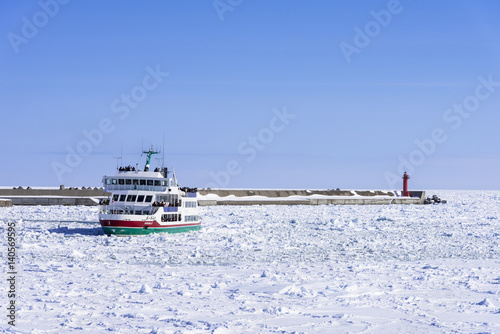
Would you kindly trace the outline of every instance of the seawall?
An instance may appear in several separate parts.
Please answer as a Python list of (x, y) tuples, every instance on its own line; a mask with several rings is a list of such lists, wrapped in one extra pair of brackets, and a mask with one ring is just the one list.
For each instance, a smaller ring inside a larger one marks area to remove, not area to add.
[[(223, 205), (344, 205), (376, 205), (399, 204), (423, 204), (425, 197), (425, 191), (411, 191), (411, 197), (401, 197), (401, 191), (361, 190), (324, 190), (274, 189), (199, 189), (198, 194), (198, 202), (200, 206)], [(0, 189), (0, 198), (6, 201), (0, 201), (0, 206), (25, 205), (66, 205), (71, 206), (78, 205), (93, 206), (98, 205), (99, 199), (108, 197), (108, 193), (104, 193), (103, 188), (80, 188), (40, 189), (20, 188), (10, 189)]]
[(425, 191), (415, 191), (411, 192), (411, 197), (401, 197), (401, 192), (393, 191), (369, 190), (284, 190), (258, 189), (200, 189), (198, 192), (198, 202), (200, 206), (221, 205), (329, 205), (376, 205), (399, 204), (423, 204), (425, 197)]
[(0, 189), (0, 199), (5, 199), (10, 201), (11, 205), (40, 205), (44, 206), (55, 205), (64, 205), (71, 206), (78, 205), (93, 206), (98, 204), (99, 199), (107, 197), (102, 188), (67, 188), (62, 187), (58, 189), (39, 189), (25, 188), (17, 187), (19, 188), (7, 189)]

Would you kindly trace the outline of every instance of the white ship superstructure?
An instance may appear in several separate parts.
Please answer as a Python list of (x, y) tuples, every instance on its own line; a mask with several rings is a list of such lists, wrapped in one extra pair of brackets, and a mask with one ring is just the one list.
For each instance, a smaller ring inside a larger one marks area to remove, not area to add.
[(136, 167), (119, 167), (114, 176), (103, 176), (104, 191), (110, 194), (107, 199), (101, 200), (99, 212), (99, 220), (106, 234), (125, 235), (137, 235), (161, 232), (175, 233), (201, 229), (201, 221), (198, 214), (197, 188), (178, 187), (176, 177), (168, 178), (168, 172), (166, 168), (157, 168), (153, 171), (149, 170), (151, 155), (159, 153), (151, 149), (147, 152), (147, 161), (144, 170), (140, 170)]

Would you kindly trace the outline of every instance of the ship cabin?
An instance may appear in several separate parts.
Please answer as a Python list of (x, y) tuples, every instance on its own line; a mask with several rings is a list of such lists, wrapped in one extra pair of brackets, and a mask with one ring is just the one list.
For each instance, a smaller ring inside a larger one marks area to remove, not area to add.
[(159, 207), (163, 207), (165, 212), (179, 212), (178, 208), (197, 208), (197, 203), (196, 196), (197, 188), (179, 188), (176, 183), (174, 175), (174, 180), (166, 177), (167, 173), (166, 170), (155, 169), (155, 171), (140, 171), (133, 168), (120, 168), (114, 176), (103, 176), (104, 192), (109, 194), (108, 198), (101, 200), (101, 213), (106, 214), (152, 215), (156, 213)]

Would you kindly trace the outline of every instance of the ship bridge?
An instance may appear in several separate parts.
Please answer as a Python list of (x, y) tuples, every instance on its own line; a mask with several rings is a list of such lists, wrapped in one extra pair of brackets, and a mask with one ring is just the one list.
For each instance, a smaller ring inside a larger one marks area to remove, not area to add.
[(138, 190), (160, 192), (165, 192), (167, 189), (172, 187), (172, 180), (163, 177), (163, 175), (159, 172), (122, 172), (118, 171), (114, 176), (104, 176), (103, 180), (104, 190), (105, 192), (109, 192), (121, 190)]

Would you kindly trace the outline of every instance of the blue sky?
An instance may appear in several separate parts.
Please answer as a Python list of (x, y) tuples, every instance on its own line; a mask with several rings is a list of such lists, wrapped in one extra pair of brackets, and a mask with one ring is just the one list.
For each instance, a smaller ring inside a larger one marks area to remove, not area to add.
[(140, 148), (161, 147), (165, 136), (165, 164), (175, 167), (181, 185), (203, 187), (401, 189), (403, 170), (409, 171), (411, 189), (500, 189), (500, 181), (496, 174), (500, 166), (499, 130), (500, 112), (500, 3), (495, 1), (254, 1), (238, 0), (196, 1), (68, 1), (45, 0), (39, 1), (4, 1), (0, 3), (0, 47), (1, 163), (0, 186), (99, 186), (103, 175), (113, 174), (122, 151), (124, 165), (145, 164)]

